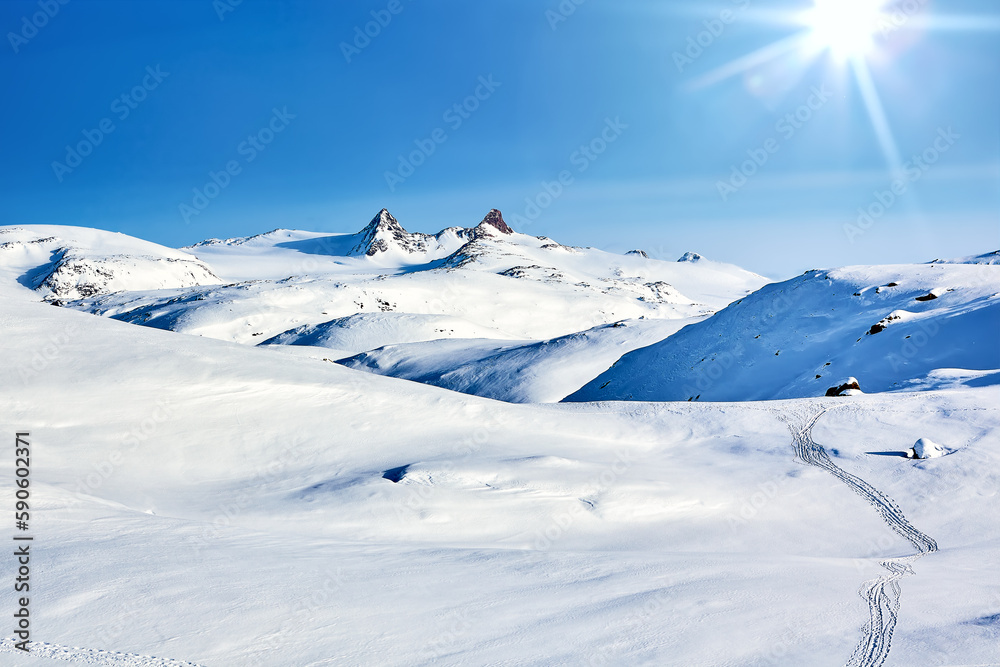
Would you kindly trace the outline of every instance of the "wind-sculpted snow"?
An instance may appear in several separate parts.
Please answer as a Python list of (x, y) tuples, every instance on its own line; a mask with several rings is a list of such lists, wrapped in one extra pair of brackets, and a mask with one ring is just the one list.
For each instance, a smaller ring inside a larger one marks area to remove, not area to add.
[(843, 377), (855, 376), (866, 393), (901, 389), (939, 369), (1000, 370), (1000, 348), (995, 341), (1000, 326), (1000, 266), (971, 264), (929, 264), (852, 268), (811, 272), (786, 282), (769, 285), (666, 340), (623, 356), (616, 364), (566, 400), (576, 401), (610, 400), (705, 401), (759, 400), (819, 396)]

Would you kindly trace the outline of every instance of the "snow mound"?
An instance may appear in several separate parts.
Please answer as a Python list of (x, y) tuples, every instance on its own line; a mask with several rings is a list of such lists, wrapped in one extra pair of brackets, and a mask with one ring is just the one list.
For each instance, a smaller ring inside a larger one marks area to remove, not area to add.
[(921, 438), (917, 440), (912, 449), (913, 458), (918, 459), (923, 459), (938, 458), (948, 454), (950, 450), (926, 438)]

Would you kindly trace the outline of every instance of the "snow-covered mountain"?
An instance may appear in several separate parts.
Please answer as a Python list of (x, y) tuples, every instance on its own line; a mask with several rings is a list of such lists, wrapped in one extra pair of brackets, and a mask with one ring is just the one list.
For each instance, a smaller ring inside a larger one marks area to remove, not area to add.
[(877, 392), (915, 387), (932, 388), (934, 376), (950, 383), (955, 373), (933, 374), (941, 369), (960, 369), (974, 382), (1000, 384), (1000, 266), (971, 257), (969, 262), (848, 268), (829, 271), (814, 271), (785, 282), (770, 285), (662, 341), (622, 356), (612, 367), (565, 400), (735, 401), (820, 396), (849, 375), (858, 378), (862, 391)]
[[(64, 306), (143, 325), (251, 344), (311, 341), (322, 346), (339, 339), (336, 329), (349, 324), (356, 341), (369, 325), (371, 345), (360, 350), (355, 342), (346, 350), (355, 353), (386, 345), (460, 336), (542, 341), (626, 319), (673, 319), (706, 315), (765, 284), (764, 278), (730, 265), (711, 262), (664, 262), (636, 255), (621, 256), (593, 249), (564, 246), (550, 239), (517, 233), (504, 222), (501, 212), (492, 209), (480, 223), (470, 228), (451, 227), (433, 235), (408, 232), (384, 209), (360, 233), (335, 235), (281, 230), (244, 238), (205, 241), (181, 250), (162, 249), (163, 266), (174, 269), (178, 280), (164, 281), (150, 259), (145, 281), (119, 265), (116, 275), (129, 275), (133, 281), (105, 279), (99, 287), (60, 288), (57, 302)], [(72, 275), (81, 261), (101, 276), (109, 260), (97, 241), (56, 273)], [(134, 253), (116, 262), (138, 262)], [(382, 317), (356, 318), (358, 314), (386, 314)], [(395, 329), (386, 326), (390, 319), (400, 323)], [(308, 336), (322, 329), (330, 335)]]

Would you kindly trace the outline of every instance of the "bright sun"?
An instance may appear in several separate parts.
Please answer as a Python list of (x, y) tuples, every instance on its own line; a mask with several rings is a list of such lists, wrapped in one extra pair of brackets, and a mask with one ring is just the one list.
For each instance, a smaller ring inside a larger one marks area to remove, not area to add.
[(812, 32), (810, 38), (817, 47), (830, 50), (833, 55), (845, 59), (864, 55), (873, 45), (878, 20), (884, 0), (814, 0), (814, 8), (808, 13), (808, 23)]

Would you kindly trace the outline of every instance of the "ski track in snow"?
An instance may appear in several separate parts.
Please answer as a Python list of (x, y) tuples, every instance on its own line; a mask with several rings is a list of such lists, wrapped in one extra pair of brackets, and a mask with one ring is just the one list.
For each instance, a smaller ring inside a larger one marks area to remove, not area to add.
[(32, 658), (45, 658), (66, 661), (81, 665), (103, 665), (109, 667), (204, 667), (193, 662), (97, 649), (64, 646), (57, 644), (42, 642), (29, 642), (30, 652), (26, 654), (15, 647), (15, 640), (10, 638), (0, 639), (0, 653), (13, 653)]
[(789, 416), (778, 414), (779, 418), (787, 424), (792, 434), (796, 458), (799, 462), (820, 468), (832, 474), (872, 505), (889, 528), (911, 543), (918, 550), (914, 555), (884, 560), (880, 564), (888, 573), (865, 583), (859, 593), (868, 601), (870, 618), (862, 630), (863, 635), (846, 667), (882, 667), (888, 656), (900, 606), (900, 579), (915, 573), (911, 566), (923, 556), (939, 550), (935, 540), (915, 528), (892, 499), (862, 479), (845, 471), (832, 462), (825, 448), (812, 439), (812, 428), (826, 411), (825, 409), (810, 417), (795, 419), (801, 426), (794, 424)]

